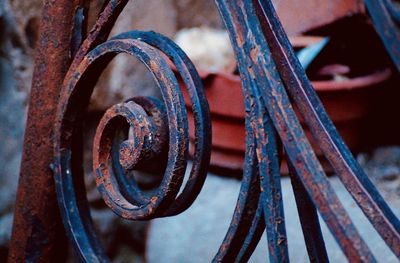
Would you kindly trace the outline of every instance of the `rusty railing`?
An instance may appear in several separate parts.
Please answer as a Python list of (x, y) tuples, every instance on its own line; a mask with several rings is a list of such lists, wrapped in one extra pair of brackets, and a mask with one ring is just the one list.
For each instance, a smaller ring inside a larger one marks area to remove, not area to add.
[[(207, 174), (211, 144), (211, 125), (208, 106), (197, 71), (182, 50), (169, 39), (155, 32), (131, 31), (107, 40), (112, 27), (128, 0), (107, 0), (93, 29), (85, 35), (88, 1), (45, 1), (30, 104), (9, 262), (56, 261), (66, 250), (65, 232), (83, 262), (109, 262), (96, 234), (91, 219), (83, 181), (81, 138), (81, 117), (88, 104), (98, 77), (112, 59), (119, 53), (126, 53), (139, 59), (151, 72), (162, 94), (163, 101), (154, 98), (136, 97), (108, 109), (98, 125), (93, 147), (93, 171), (98, 188), (106, 204), (120, 217), (132, 220), (143, 220), (176, 215), (190, 207), (201, 190)], [(375, 262), (376, 260), (356, 229), (334, 191), (305, 134), (293, 109), (296, 106), (322, 152), (360, 208), (395, 255), (400, 258), (400, 223), (349, 151), (329, 118), (295, 55), (270, 0), (237, 1), (216, 0), (217, 7), (229, 33), (236, 56), (243, 86), (246, 121), (246, 152), (242, 183), (237, 203), (229, 229), (213, 261), (218, 262), (244, 262), (248, 260), (265, 230), (267, 234), (270, 262), (289, 262), (280, 180), (281, 145), (285, 152), (309, 258), (313, 262), (327, 262), (328, 258), (318, 219), (318, 211), (349, 261)], [(387, 0), (364, 0), (370, 16), (396, 66), (400, 69), (399, 9), (397, 3)], [(165, 169), (163, 181), (153, 197), (146, 197), (134, 181), (125, 176), (126, 171), (145, 168), (155, 162)], [(189, 145), (187, 116), (181, 90), (166, 57), (171, 60), (184, 81), (191, 100), (195, 123), (195, 149), (189, 178), (183, 187)], [(130, 127), (134, 133), (133, 139), (127, 139)]]

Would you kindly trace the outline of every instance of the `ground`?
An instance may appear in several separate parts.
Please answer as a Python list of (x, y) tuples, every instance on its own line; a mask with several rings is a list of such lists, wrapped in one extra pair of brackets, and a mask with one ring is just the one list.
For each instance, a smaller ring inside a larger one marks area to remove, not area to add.
[[(175, 217), (155, 220), (151, 223), (148, 242), (148, 259), (150, 263), (155, 262), (210, 262), (222, 241), (229, 225), (239, 190), (240, 182), (234, 179), (229, 179), (210, 174), (200, 195), (194, 204), (187, 212)], [(377, 149), (372, 155), (362, 154), (357, 157), (397, 216), (400, 216), (400, 147), (395, 147)], [(358, 207), (341, 183), (338, 177), (334, 176), (329, 179), (332, 185), (363, 238), (369, 246), (379, 262), (398, 262), (398, 260), (388, 248)], [(288, 239), (289, 255), (292, 262), (309, 262), (297, 214), (297, 210), (289, 178), (282, 178), (283, 197)], [(322, 229), (331, 262), (346, 262), (343, 254), (324, 223), (322, 223)], [(264, 237), (249, 262), (264, 262), (267, 257), (267, 245)]]

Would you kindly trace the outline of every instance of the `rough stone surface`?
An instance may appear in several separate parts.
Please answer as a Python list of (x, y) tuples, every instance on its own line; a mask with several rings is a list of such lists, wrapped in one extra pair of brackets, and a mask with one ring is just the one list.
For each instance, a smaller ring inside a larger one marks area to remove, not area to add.
[(40, 18), (43, 2), (42, 0), (28, 0), (30, 1), (22, 0), (10, 0), (10, 4), (15, 15), (17, 23), (18, 28), (21, 33), (25, 31), (29, 26), (29, 22), (36, 19)]
[(25, 94), (17, 89), (15, 78), (15, 65), (13, 62), (13, 51), (17, 48), (13, 45), (12, 38), (15, 34), (12, 18), (9, 14), (9, 10), (4, 1), (0, 9), (4, 11), (0, 13), (0, 24), (2, 27), (0, 39), (0, 118), (1, 122), (0, 129), (0, 135), (3, 143), (0, 149), (0, 215), (4, 213), (9, 212), (13, 205), (15, 197), (15, 191), (18, 179), (19, 164), (21, 156), (22, 141), (24, 128), (25, 110), (24, 104)]
[(5, 58), (0, 58), (0, 83), (6, 85), (0, 85), (0, 117), (1, 121), (0, 130), (0, 136), (3, 142), (0, 148), (0, 214), (10, 211), (15, 201), (15, 193), (18, 181), (18, 174), (21, 156), (22, 141), (23, 135), (25, 114), (23, 104), (23, 98), (15, 89), (12, 80), (7, 80), (7, 76), (12, 76), (12, 69), (8, 66), (8, 62)]
[(385, 198), (395, 207), (400, 207), (400, 147), (386, 147), (375, 150), (371, 155), (363, 154), (359, 154), (358, 160), (363, 166), (368, 175), (381, 191), (383, 193), (385, 193)]
[(178, 14), (177, 20), (178, 28), (189, 28), (194, 27), (205, 26), (215, 28), (223, 28), (223, 24), (220, 18), (219, 13), (217, 9), (214, 1), (184, 0), (178, 0), (174, 1)]
[(14, 21), (15, 35), (13, 38), (14, 48), (10, 50), (10, 55), (13, 65), (16, 84), (16, 88), (24, 93), (25, 93), (25, 100), (27, 100), (31, 86), (32, 81), (34, 57), (34, 48), (38, 39), (39, 23), (43, 1), (39, 0), (32, 0), (28, 1), (20, 0), (11, 0), (10, 5), (11, 9), (9, 11), (10, 15)]
[(11, 231), (13, 219), (13, 217), (12, 213), (10, 213), (0, 217), (0, 262), (6, 262), (8, 250), (7, 244), (9, 243), (11, 236)]
[[(122, 54), (116, 57), (103, 74), (96, 88), (91, 101), (91, 109), (98, 110), (103, 110), (114, 104), (134, 96), (158, 96), (159, 92), (150, 73), (145, 66), (141, 64), (138, 60), (127, 55)], [(146, 1), (130, 1), (117, 21), (113, 30), (111, 36), (124, 32), (132, 30), (155, 31), (172, 38), (177, 30), (176, 18), (177, 14), (172, 0), (163, 1), (155, 0), (150, 0)]]
[(4, 262), (6, 257), (9, 242), (11, 234), (12, 216), (12, 212), (15, 201), (15, 193), (17, 188), (23, 136), (25, 119), (25, 106), (26, 92), (22, 91), (18, 88), (18, 73), (22, 71), (16, 67), (15, 54), (21, 54), (21, 47), (16, 43), (17, 35), (14, 21), (7, 2), (2, 1), (0, 4), (0, 137), (2, 142), (0, 149), (0, 262)]
[[(151, 223), (147, 245), (147, 256), (148, 262), (161, 262), (158, 260), (163, 258), (163, 262), (182, 262), (191, 263), (210, 262), (215, 254), (225, 235), (233, 212), (240, 186), (240, 182), (234, 179), (223, 178), (210, 174), (202, 191), (193, 206), (182, 214), (172, 218), (156, 219)], [(332, 177), (330, 180), (332, 185), (360, 233), (369, 246), (379, 262), (398, 262), (395, 255), (388, 248), (358, 207), (337, 177)], [(291, 188), (290, 179), (283, 177), (282, 182), (284, 206), (288, 239), (289, 255), (292, 262), (309, 262), (298, 216), (293, 193)], [(322, 222), (322, 230), (331, 262), (346, 262), (345, 257), (325, 224)], [(365, 167), (371, 167), (377, 165), (383, 168), (387, 159), (382, 156), (390, 155), (399, 168), (400, 154), (394, 155), (398, 158), (393, 158), (392, 152), (399, 152), (399, 148), (377, 150), (371, 160), (366, 163)], [(373, 177), (373, 181), (380, 181), (378, 185), (381, 192), (392, 208), (397, 216), (400, 216), (399, 192), (394, 196), (383, 187), (381, 180)], [(268, 257), (266, 239), (265, 234), (249, 262), (265, 262)], [(375, 168), (366, 171), (373, 176)], [(399, 180), (400, 175), (396, 174)]]

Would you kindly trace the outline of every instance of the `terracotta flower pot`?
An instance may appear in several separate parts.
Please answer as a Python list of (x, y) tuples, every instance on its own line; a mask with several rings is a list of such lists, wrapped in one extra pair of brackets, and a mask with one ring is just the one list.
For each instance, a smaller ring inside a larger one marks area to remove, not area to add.
[[(211, 112), (213, 129), (212, 134), (213, 138), (211, 164), (218, 167), (236, 170), (242, 168), (244, 160), (245, 142), (244, 113), (244, 100), (242, 94), (242, 90), (240, 77), (236, 75), (226, 73), (210, 74), (200, 70), (200, 75), (203, 80), (204, 85)], [(364, 128), (369, 116), (376, 108), (374, 97), (376, 92), (383, 92), (382, 87), (392, 74), (391, 69), (387, 68), (366, 75), (353, 78), (337, 80), (311, 81), (313, 86), (317, 92), (326, 110), (350, 149), (357, 151), (368, 143), (361, 134), (365, 133)], [(318, 155), (319, 148), (314, 144), (309, 131), (306, 129), (306, 134), (315, 148)], [(191, 109), (188, 107), (189, 118), (192, 118)], [(188, 95), (184, 92), (184, 98), (188, 103)], [(190, 127), (190, 133), (192, 138), (193, 127)]]

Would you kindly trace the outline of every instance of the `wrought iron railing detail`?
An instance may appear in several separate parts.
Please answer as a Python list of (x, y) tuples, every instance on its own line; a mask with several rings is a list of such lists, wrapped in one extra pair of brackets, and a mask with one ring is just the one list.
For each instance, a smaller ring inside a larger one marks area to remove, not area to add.
[[(70, 79), (66, 79), (62, 93), (58, 110), (58, 121), (55, 127), (55, 162), (53, 166), (55, 174), (57, 194), (65, 225), (69, 227), (69, 235), (74, 239), (83, 259), (90, 262), (95, 258), (100, 261), (104, 260), (103, 256), (97, 257), (95, 252), (100, 249), (99, 244), (92, 245), (92, 240), (96, 239), (90, 221), (87, 217), (88, 212), (85, 198), (75, 190), (74, 180), (80, 180), (79, 169), (74, 167), (73, 149), (75, 129), (79, 124), (79, 113), (83, 111), (87, 105), (95, 84), (101, 72), (117, 53), (125, 53), (136, 57), (151, 71), (164, 99), (164, 103), (155, 98), (137, 97), (112, 107), (106, 112), (101, 120), (96, 133), (93, 149), (93, 170), (98, 188), (106, 203), (115, 213), (124, 218), (134, 220), (142, 220), (179, 214), (190, 206), (197, 196), (204, 182), (210, 157), (211, 129), (208, 107), (199, 77), (193, 66), (181, 50), (171, 40), (152, 32), (131, 32), (116, 37), (96, 47), (86, 55)], [(186, 111), (180, 87), (166, 59), (162, 57), (159, 50), (168, 56), (175, 65), (185, 82), (192, 101), (195, 123), (195, 131), (196, 137), (194, 158), (189, 178), (181, 193), (179, 193), (185, 174), (189, 143)], [(132, 178), (128, 179), (124, 172), (145, 166), (154, 165), (154, 161), (165, 168), (164, 178), (156, 194), (149, 198), (142, 193)], [(128, 138), (129, 126), (134, 130), (132, 139)]]
[(398, 70), (400, 70), (400, 45), (399, 41), (400, 37), (400, 1), (396, 0), (366, 0), (364, 1), (375, 27), (380, 36), (383, 41), (386, 48)]
[(267, 41), (271, 47), (271, 56), (275, 58), (276, 64), (289, 95), (299, 109), (302, 116), (306, 123), (310, 128), (314, 139), (350, 193), (368, 218), (385, 240), (393, 249), (396, 254), (399, 255), (398, 248), (400, 244), (400, 223), (356, 161), (336, 130), (329, 118), (310, 83), (304, 71), (297, 60), (278, 20), (271, 4), (267, 1), (258, 1), (262, 3), (258, 6), (268, 22), (262, 25)]
[[(108, 108), (98, 125), (93, 145), (93, 171), (97, 186), (106, 204), (120, 217), (131, 220), (144, 220), (177, 215), (190, 207), (200, 192), (206, 177), (210, 158), (211, 140), (211, 118), (200, 78), (187, 56), (173, 41), (155, 32), (132, 31), (107, 39), (112, 27), (128, 0), (111, 0), (106, 2), (94, 27), (82, 43), (79, 36), (73, 36), (74, 57), (64, 80), (58, 104), (54, 129), (54, 161), (52, 165), (58, 202), (65, 229), (81, 260), (87, 262), (109, 262), (108, 258), (98, 239), (92, 223), (83, 179), (81, 139), (81, 117), (86, 108), (100, 74), (117, 54), (124, 53), (137, 58), (150, 70), (162, 95), (162, 101), (152, 97), (136, 97)], [(241, 188), (230, 226), (213, 262), (246, 262), (251, 256), (263, 233), (267, 233), (270, 262), (289, 262), (281, 188), (280, 163), (284, 157), (288, 163), (292, 185), (309, 257), (311, 262), (328, 262), (328, 257), (320, 227), (318, 212), (326, 223), (347, 258), (352, 261), (375, 262), (375, 258), (359, 234), (333, 189), (294, 111), (296, 106), (322, 152), (365, 215), (396, 256), (400, 258), (400, 223), (349, 151), (329, 118), (297, 58), (270, 1), (252, 0), (241, 1), (215, 0), (217, 7), (230, 35), (242, 81), (246, 122), (246, 153)], [(156, 162), (164, 171), (162, 182), (154, 196), (148, 197), (142, 193), (134, 179), (125, 175), (128, 171), (150, 167)], [(186, 86), (194, 115), (195, 136), (193, 162), (188, 179), (183, 185), (188, 156), (188, 119), (180, 86), (171, 68), (172, 63)], [(391, 32), (385, 40), (387, 49), (398, 67), (399, 31)], [(386, 0), (384, 11), (370, 11), (373, 19), (385, 12), (398, 24), (398, 7)], [(81, 28), (86, 22), (82, 16), (78, 21), (74, 28)], [(370, 8), (376, 2), (367, 0), (366, 5)], [(376, 22), (378, 31), (382, 31), (383, 24)], [(129, 136), (129, 130), (133, 131), (133, 136)]]

